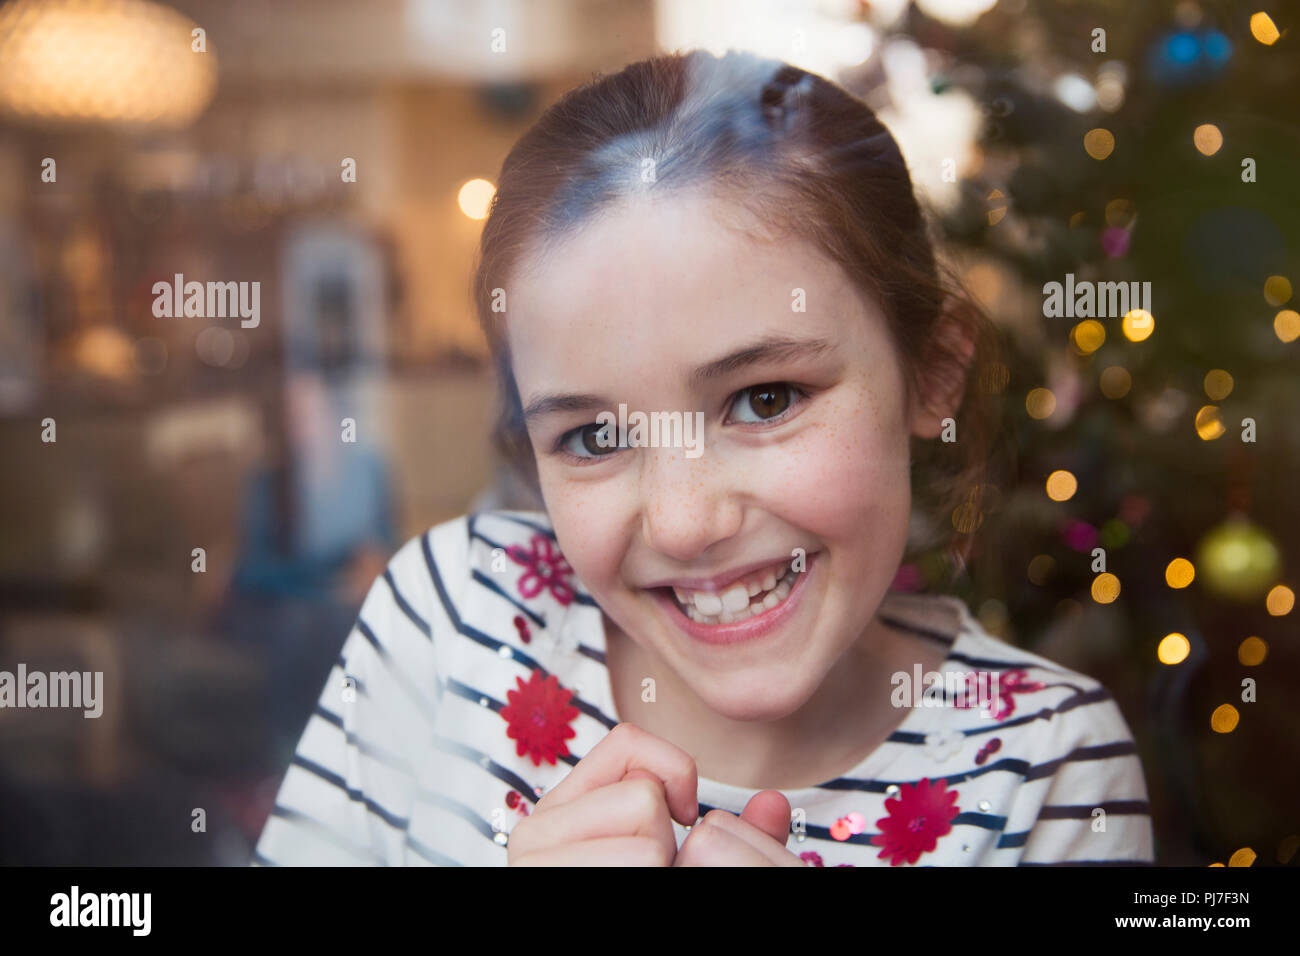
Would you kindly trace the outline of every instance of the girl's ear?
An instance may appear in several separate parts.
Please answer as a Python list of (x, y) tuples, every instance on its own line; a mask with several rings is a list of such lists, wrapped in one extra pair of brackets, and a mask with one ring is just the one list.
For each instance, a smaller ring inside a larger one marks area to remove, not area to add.
[(957, 311), (962, 307), (960, 301), (949, 297), (940, 315), (926, 358), (921, 367), (919, 384), (922, 394), (912, 403), (910, 428), (914, 436), (932, 439), (942, 434), (944, 419), (955, 418), (961, 404), (975, 350), (975, 324), (961, 321)]

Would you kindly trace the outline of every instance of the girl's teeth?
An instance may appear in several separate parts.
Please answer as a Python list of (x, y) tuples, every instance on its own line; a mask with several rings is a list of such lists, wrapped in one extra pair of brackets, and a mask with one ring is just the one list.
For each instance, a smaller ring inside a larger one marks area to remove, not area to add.
[(718, 595), (708, 592), (696, 592), (694, 596), (694, 605), (701, 614), (708, 616), (717, 616), (723, 611), (723, 601)]
[(746, 587), (742, 584), (728, 589), (721, 594), (721, 601), (724, 612), (729, 612), (734, 615), (748, 607), (750, 594)]
[(794, 585), (794, 572), (787, 568), (778, 582), (774, 572), (768, 572), (762, 591), (766, 592), (761, 600), (751, 601), (750, 597), (756, 597), (758, 592), (749, 593), (752, 589), (739, 584), (720, 594), (705, 592), (683, 593), (679, 589), (673, 588), (687, 615), (696, 622), (708, 625), (728, 624), (738, 622), (771, 609), (787, 598)]

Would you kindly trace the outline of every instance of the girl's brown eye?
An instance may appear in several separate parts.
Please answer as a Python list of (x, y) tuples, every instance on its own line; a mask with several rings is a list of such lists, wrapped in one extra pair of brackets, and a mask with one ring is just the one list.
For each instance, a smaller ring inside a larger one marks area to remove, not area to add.
[(586, 426), (580, 432), (584, 449), (593, 456), (605, 456), (617, 450), (617, 443), (612, 436), (613, 426), (605, 425), (601, 426)]
[(789, 387), (782, 384), (756, 386), (746, 390), (749, 397), (748, 406), (759, 419), (767, 419), (779, 415), (789, 407), (790, 402)]

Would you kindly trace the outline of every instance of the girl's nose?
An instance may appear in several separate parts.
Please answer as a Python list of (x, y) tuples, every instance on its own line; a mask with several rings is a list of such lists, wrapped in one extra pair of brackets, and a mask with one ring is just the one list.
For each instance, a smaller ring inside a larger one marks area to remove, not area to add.
[(713, 545), (737, 534), (743, 522), (743, 507), (722, 464), (707, 457), (688, 458), (682, 449), (660, 449), (642, 448), (641, 493), (642, 532), (647, 544), (657, 552), (683, 563), (694, 561)]

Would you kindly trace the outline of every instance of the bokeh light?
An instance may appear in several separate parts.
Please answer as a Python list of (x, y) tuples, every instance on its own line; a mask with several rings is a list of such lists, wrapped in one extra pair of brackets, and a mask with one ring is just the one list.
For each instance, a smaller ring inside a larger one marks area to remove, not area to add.
[(1091, 587), (1091, 595), (1094, 601), (1101, 604), (1109, 604), (1114, 602), (1120, 594), (1121, 587), (1119, 578), (1112, 573), (1106, 572), (1097, 576), (1093, 581)]
[(1278, 584), (1269, 591), (1265, 602), (1268, 613), (1274, 616), (1283, 616), (1290, 613), (1294, 607), (1295, 597), (1293, 590), (1287, 586)]
[(1281, 342), (1288, 343), (1300, 338), (1300, 314), (1294, 310), (1287, 309), (1278, 312), (1275, 317), (1273, 325), (1275, 333)]
[(1127, 312), (1122, 321), (1122, 327), (1123, 333), (1130, 341), (1137, 342), (1143, 341), (1151, 336), (1154, 330), (1154, 318), (1151, 313), (1143, 309), (1134, 309)]
[(1157, 649), (1157, 658), (1166, 665), (1174, 665), (1180, 663), (1186, 659), (1190, 651), (1190, 643), (1183, 634), (1175, 632), (1167, 635), (1162, 639)]
[(1256, 853), (1250, 847), (1243, 847), (1233, 853), (1228, 862), (1228, 867), (1247, 867), (1252, 866), (1257, 857)]
[(1031, 583), (1041, 586), (1047, 584), (1050, 580), (1056, 564), (1055, 558), (1046, 554), (1038, 554), (1028, 563), (1027, 576)]
[(1267, 642), (1256, 636), (1251, 636), (1244, 639), (1238, 647), (1238, 658), (1240, 663), (1246, 666), (1257, 666), (1263, 663), (1267, 655)]
[(1218, 127), (1212, 124), (1203, 124), (1195, 128), (1193, 135), (1193, 141), (1197, 150), (1204, 155), (1209, 156), (1215, 154), (1223, 146), (1223, 136)]
[(1102, 394), (1109, 399), (1118, 399), (1124, 397), (1131, 390), (1132, 378), (1129, 372), (1123, 366), (1110, 366), (1103, 370), (1100, 376), (1099, 383)]
[(495, 188), (492, 183), (482, 179), (472, 179), (463, 184), (458, 194), (458, 204), (463, 214), (471, 219), (480, 220), (487, 218), (491, 202), (495, 194)]
[(1204, 380), (1204, 389), (1208, 397), (1214, 401), (1221, 401), (1231, 393), (1235, 384), (1232, 375), (1223, 369), (1214, 369), (1207, 373)]
[(1091, 158), (1098, 160), (1104, 160), (1113, 152), (1115, 145), (1114, 135), (1106, 128), (1094, 128), (1084, 135), (1084, 149)]
[(1271, 45), (1279, 39), (1280, 33), (1269, 15), (1263, 11), (1252, 14), (1250, 21), (1250, 28), (1252, 36), (1260, 43), (1266, 45)]
[(1203, 440), (1209, 441), (1218, 439), (1225, 433), (1226, 429), (1219, 417), (1219, 410), (1217, 406), (1207, 405), (1198, 410), (1195, 420), (1195, 426), (1198, 436)]
[(1211, 717), (1211, 728), (1218, 733), (1231, 733), (1237, 726), (1239, 722), (1239, 713), (1233, 705), (1225, 703), (1216, 708)]
[(1073, 474), (1067, 470), (1056, 470), (1049, 475), (1046, 481), (1046, 490), (1049, 497), (1055, 501), (1066, 501), (1073, 497), (1078, 487), (1077, 480)]
[(1165, 570), (1165, 578), (1169, 587), (1177, 589), (1185, 588), (1191, 584), (1195, 575), (1195, 568), (1191, 561), (1180, 557), (1170, 561)]
[(1046, 388), (1039, 387), (1031, 390), (1026, 397), (1026, 410), (1031, 417), (1038, 420), (1046, 419), (1052, 415), (1056, 407), (1056, 399), (1054, 393)]
[(1071, 329), (1070, 337), (1071, 343), (1079, 354), (1084, 355), (1090, 354), (1098, 349), (1105, 341), (1105, 330), (1103, 325), (1096, 320), (1088, 319), (1079, 323)]
[(1270, 306), (1280, 306), (1285, 304), (1291, 299), (1293, 291), (1291, 283), (1285, 276), (1277, 275), (1271, 275), (1266, 280), (1264, 286), (1264, 297)]

